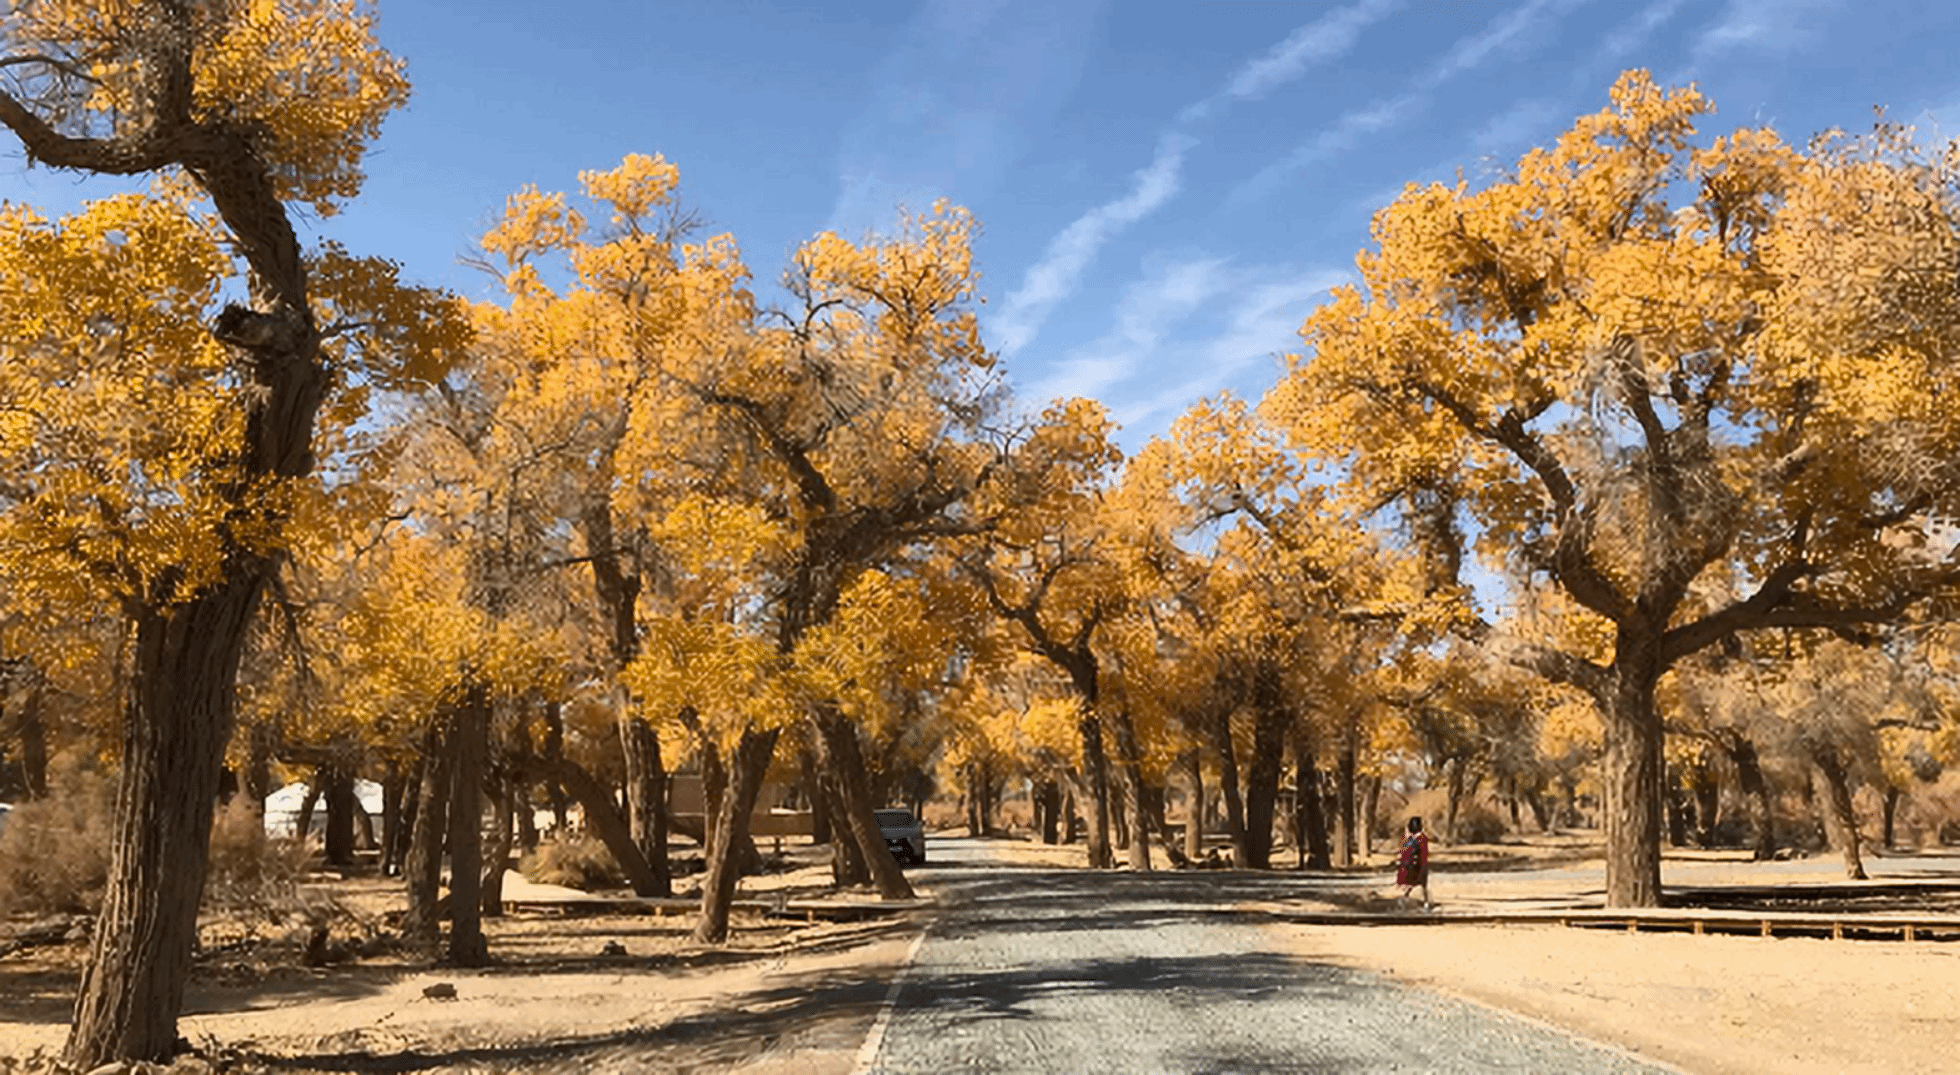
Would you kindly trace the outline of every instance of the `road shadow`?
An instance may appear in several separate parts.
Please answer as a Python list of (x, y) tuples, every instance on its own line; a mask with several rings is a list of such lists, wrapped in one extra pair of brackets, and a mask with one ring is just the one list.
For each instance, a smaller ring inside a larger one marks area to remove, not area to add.
[(454, 1069), (472, 1072), (582, 1073), (589, 1071), (645, 1071), (678, 1072), (734, 1070), (764, 1054), (784, 1054), (808, 1047), (847, 1051), (859, 1042), (887, 996), (887, 979), (841, 969), (782, 976), (770, 987), (733, 996), (715, 1011), (694, 1014), (657, 1026), (512, 1043), (433, 1045), (386, 1053), (367, 1051), (323, 1052), (301, 1055), (258, 1053), (248, 1058), (275, 1071), (347, 1072), (380, 1075)]

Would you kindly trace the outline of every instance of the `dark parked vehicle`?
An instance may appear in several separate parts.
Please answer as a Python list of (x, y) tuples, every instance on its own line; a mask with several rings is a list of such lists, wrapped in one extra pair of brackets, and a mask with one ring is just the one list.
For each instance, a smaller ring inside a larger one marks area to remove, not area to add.
[(926, 861), (925, 834), (922, 821), (907, 809), (884, 809), (875, 811), (876, 820), (890, 850), (901, 862), (920, 864)]

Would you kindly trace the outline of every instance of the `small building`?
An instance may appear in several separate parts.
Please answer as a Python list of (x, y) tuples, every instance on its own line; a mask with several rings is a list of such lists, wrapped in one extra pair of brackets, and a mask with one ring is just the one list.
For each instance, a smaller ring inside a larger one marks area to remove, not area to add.
[[(296, 782), (277, 789), (268, 795), (265, 805), (264, 818), (265, 831), (269, 836), (288, 837), (296, 835), (299, 818), (310, 790), (306, 783)], [(384, 809), (383, 789), (377, 782), (357, 779), (354, 784), (357, 807), (372, 819), (379, 819)], [(315, 801), (311, 832), (323, 832), (327, 807), (324, 801)]]

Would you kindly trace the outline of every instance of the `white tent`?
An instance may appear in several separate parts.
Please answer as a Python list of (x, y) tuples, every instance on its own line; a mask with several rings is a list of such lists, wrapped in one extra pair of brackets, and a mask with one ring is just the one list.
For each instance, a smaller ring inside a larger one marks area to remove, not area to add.
[[(267, 835), (292, 836), (296, 831), (300, 812), (310, 788), (306, 783), (293, 783), (280, 788), (268, 795), (265, 806), (264, 821)], [(358, 779), (355, 783), (355, 796), (361, 810), (378, 819), (383, 809), (383, 790), (379, 783)], [(327, 808), (323, 801), (316, 801), (313, 819), (314, 831), (319, 831), (324, 824)]]

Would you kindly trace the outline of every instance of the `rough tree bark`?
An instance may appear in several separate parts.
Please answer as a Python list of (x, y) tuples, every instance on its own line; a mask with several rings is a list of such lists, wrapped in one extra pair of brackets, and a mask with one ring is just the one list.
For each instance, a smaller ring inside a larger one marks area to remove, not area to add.
[(1283, 768), (1286, 733), (1291, 714), (1276, 704), (1260, 708), (1254, 715), (1253, 740), (1246, 772), (1246, 785), (1243, 820), (1246, 857), (1240, 864), (1248, 868), (1265, 869), (1270, 867), (1278, 788)]
[(1619, 628), (1613, 677), (1608, 690), (1604, 726), (1603, 807), (1606, 848), (1606, 904), (1611, 907), (1656, 907), (1661, 901), (1660, 854), (1662, 828), (1663, 733), (1655, 700), (1655, 688), (1663, 669), (1660, 656), (1661, 640), (1653, 633), (1625, 626)]
[(729, 914), (739, 869), (736, 852), (739, 844), (749, 838), (749, 819), (780, 734), (780, 728), (762, 731), (750, 730), (743, 733), (729, 765), (729, 785), (720, 803), (707, 853), (707, 874), (702, 887), (702, 908), (692, 937), (696, 943), (721, 944), (727, 940)]
[[(229, 541), (222, 550), (216, 580), (196, 592), (182, 592), (183, 579), (167, 572), (136, 605), (134, 673), (125, 698), (116, 826), (108, 878), (63, 1057), (66, 1064), (85, 1071), (119, 1058), (161, 1060), (172, 1056), (192, 949), (223, 755), (233, 728), (236, 672), (250, 621), (277, 560), (260, 542)], [(271, 168), (256, 148), (254, 135), (225, 117), (192, 118), (195, 4), (171, 0), (138, 8), (129, 58), (139, 75), (124, 129), (106, 139), (69, 137), (10, 95), (0, 92), (0, 120), (20, 138), (30, 159), (58, 168), (129, 176), (179, 167), (207, 193), (247, 265), (247, 303), (228, 306), (214, 323), (214, 334), (235, 352), (243, 435), (237, 454), (237, 478), (217, 491), (235, 507), (239, 530), (275, 534), (284, 517), (256, 495), (266, 480), (301, 478), (314, 468), (310, 439), (327, 379), (318, 359), (321, 336), (310, 307), (305, 264)]]
[(451, 725), (453, 715), (445, 710), (432, 719), (423, 740), (421, 773), (410, 842), (403, 872), (406, 885), (407, 905), (401, 928), (405, 942), (432, 950), (440, 938), (439, 894), (442, 857), (448, 826), (455, 738)]
[(812, 714), (822, 764), (829, 770), (837, 796), (837, 816), (847, 837), (854, 838), (875, 887), (884, 899), (912, 899), (915, 893), (888, 848), (876, 822), (861, 745), (856, 724), (830, 704), (819, 704)]
[(454, 739), (448, 840), (450, 851), (450, 928), (446, 961), (452, 965), (470, 967), (487, 965), (489, 958), (481, 921), (483, 855), (481, 822), (485, 766), (487, 761), (490, 712), (486, 685), (472, 681), (465, 689), (451, 726)]

